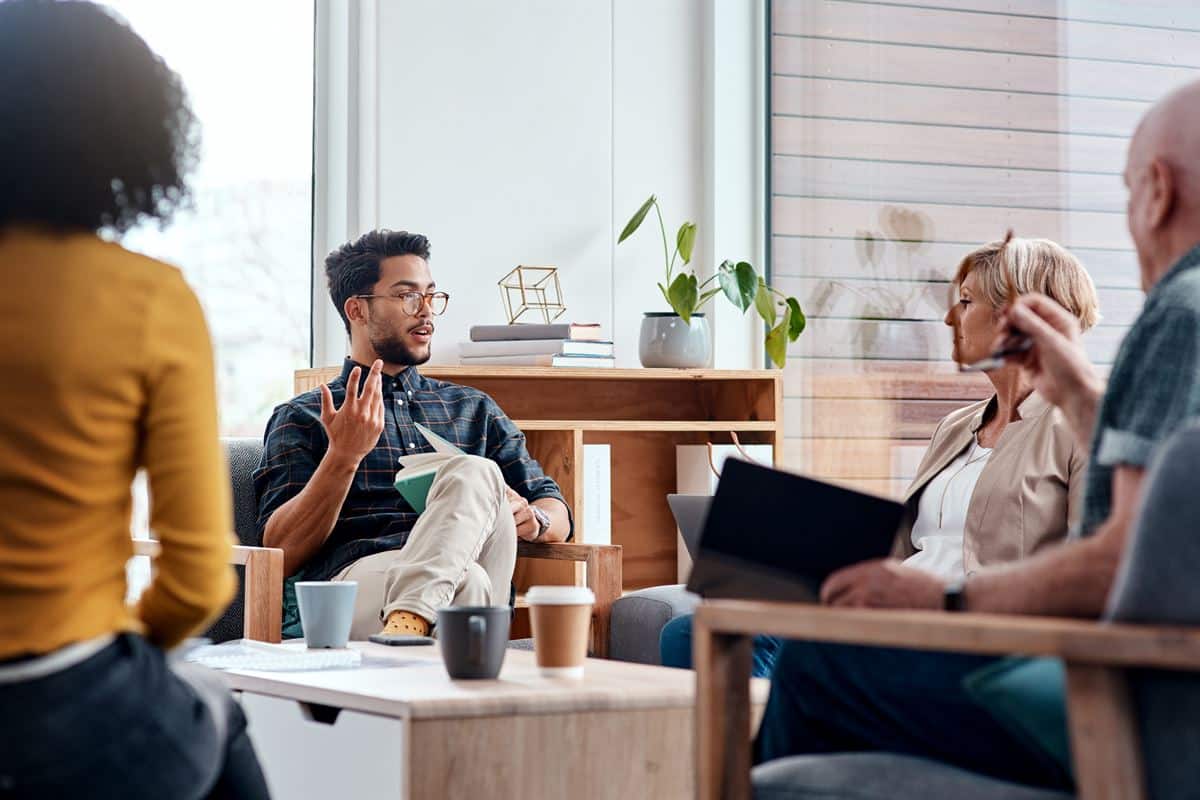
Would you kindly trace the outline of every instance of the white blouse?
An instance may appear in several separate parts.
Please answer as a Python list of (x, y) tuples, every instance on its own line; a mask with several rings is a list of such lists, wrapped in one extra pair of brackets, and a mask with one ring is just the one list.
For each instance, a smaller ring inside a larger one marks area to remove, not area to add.
[(921, 495), (911, 533), (911, 540), (917, 552), (905, 560), (904, 564), (925, 570), (948, 580), (964, 577), (963, 539), (971, 496), (992, 451), (982, 447), (973, 439), (970, 447), (929, 481)]

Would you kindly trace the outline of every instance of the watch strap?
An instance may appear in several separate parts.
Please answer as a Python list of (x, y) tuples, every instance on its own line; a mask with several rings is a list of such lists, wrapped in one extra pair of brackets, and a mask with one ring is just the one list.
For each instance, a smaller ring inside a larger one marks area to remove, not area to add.
[(535, 540), (540, 539), (550, 527), (551, 523), (549, 515), (537, 506), (530, 504), (530, 508), (531, 512), (538, 523), (538, 531)]
[(965, 610), (965, 592), (966, 580), (965, 577), (954, 580), (945, 587), (943, 599), (943, 607), (945, 611), (952, 612), (961, 612)]

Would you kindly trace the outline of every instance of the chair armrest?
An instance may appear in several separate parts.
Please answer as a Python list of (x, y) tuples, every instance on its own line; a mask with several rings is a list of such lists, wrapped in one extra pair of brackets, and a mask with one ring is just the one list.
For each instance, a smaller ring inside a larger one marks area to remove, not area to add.
[[(248, 639), (277, 643), (281, 641), (283, 574), (283, 549), (237, 545), (233, 547), (229, 563), (244, 565), (244, 609), (243, 636)], [(134, 537), (133, 542), (134, 554), (156, 558), (161, 552), (160, 541)]]
[(1200, 627), (1133, 625), (1069, 619), (902, 610), (836, 609), (810, 605), (735, 601), (702, 602), (694, 618), (695, 661), (697, 670), (697, 717), (699, 797), (706, 798), (750, 798), (748, 735), (749, 701), (748, 683), (751, 636), (764, 633), (785, 638), (994, 655), (1018, 654), (1064, 659), (1071, 745), (1080, 797), (1144, 798), (1145, 785), (1134, 712), (1123, 673), (1125, 668), (1144, 667), (1178, 670), (1200, 670)]
[(722, 634), (765, 634), (786, 638), (995, 655), (1055, 656), (1067, 661), (1097, 665), (1188, 670), (1200, 670), (1200, 627), (1136, 625), (1061, 618), (903, 610), (843, 609), (811, 605), (740, 601), (702, 602), (696, 613), (696, 623)]
[(518, 557), (551, 560), (563, 560), (585, 563), (585, 583), (595, 596), (595, 605), (593, 610), (591, 652), (595, 657), (606, 658), (609, 654), (611, 606), (622, 594), (622, 577), (621, 546), (566, 543), (548, 543), (519, 541), (517, 553)]

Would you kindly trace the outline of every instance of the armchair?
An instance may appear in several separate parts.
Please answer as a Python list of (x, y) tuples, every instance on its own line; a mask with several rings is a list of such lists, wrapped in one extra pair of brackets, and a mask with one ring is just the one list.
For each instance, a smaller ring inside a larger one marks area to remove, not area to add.
[[(282, 595), (282, 550), (252, 546), (258, 544), (256, 523), (257, 507), (253, 484), (253, 472), (260, 460), (263, 444), (256, 438), (227, 438), (223, 440), (230, 466), (233, 495), (235, 529), (242, 546), (235, 549), (235, 558), (242, 558), (246, 565), (245, 628), (247, 637), (279, 642), (280, 638)], [(584, 564), (585, 582), (595, 595), (596, 601), (593, 614), (591, 653), (598, 657), (606, 657), (609, 649), (609, 622), (613, 602), (620, 597), (622, 582), (620, 546), (565, 543), (539, 543), (519, 542), (518, 558), (546, 559), (577, 562)], [(213, 629), (217, 640), (241, 636), (238, 600)], [(278, 578), (265, 567), (267, 558), (259, 553), (267, 549), (279, 554)], [(251, 629), (260, 633), (259, 625), (269, 625), (274, 638), (250, 634)], [(255, 628), (249, 627), (253, 615)], [(265, 570), (259, 578), (259, 568)]]
[[(695, 615), (694, 640), (697, 679), (698, 796), (706, 800), (747, 800), (752, 796), (748, 736), (750, 720), (749, 674), (751, 635), (762, 633), (787, 638), (996, 655), (1015, 654), (1058, 657), (1065, 662), (1071, 750), (1080, 798), (1134, 800), (1148, 796), (1137, 722), (1126, 683), (1126, 671), (1140, 668), (1200, 672), (1200, 628), (1180, 626), (1149, 626), (1047, 618), (973, 614), (949, 615), (939, 612), (830, 609), (817, 606), (738, 601), (702, 603)], [(839, 757), (869, 765), (880, 755), (867, 753)], [(920, 762), (920, 770), (941, 769), (930, 762)], [(1055, 793), (1029, 790), (1039, 797), (1060, 797)], [(953, 776), (961, 784), (963, 771), (946, 768)], [(980, 784), (998, 784), (994, 780), (978, 777)]]
[[(242, 607), (241, 635), (248, 639), (277, 643), (281, 640), (283, 568), (283, 550), (276, 548), (234, 546), (230, 563), (244, 567), (243, 596), (224, 613), (217, 625), (238, 626), (237, 607)], [(147, 556), (153, 559), (159, 555), (161, 545), (157, 540), (134, 538), (134, 555)]]
[[(1200, 745), (1200, 596), (1195, 577), (1200, 568), (1200, 506), (1195, 497), (1195, 477), (1200, 466), (1200, 423), (1175, 433), (1161, 448), (1145, 479), (1141, 506), (1110, 595), (1105, 621), (914, 611), (852, 610), (766, 603), (718, 602), (702, 605), (694, 619), (694, 654), (698, 675), (697, 709), (700, 798), (749, 798), (751, 790), (750, 751), (746, 741), (751, 634), (762, 633), (796, 639), (993, 655), (1049, 656), (1064, 662), (1070, 750), (1079, 798), (1120, 800), (1196, 796), (1191, 760)], [(855, 797), (939, 797), (1047, 800), (1068, 795), (1011, 784), (927, 760), (887, 753), (849, 753), (831, 756), (796, 756), (755, 769), (755, 783), (761, 794), (794, 798), (840, 795), (849, 790)]]
[[(234, 531), (240, 544), (234, 547), (230, 562), (242, 567), (239, 576), (240, 590), (230, 605), (205, 634), (217, 642), (241, 638), (277, 643), (281, 640), (283, 569), (283, 553), (281, 549), (260, 547), (256, 527), (257, 504), (251, 475), (259, 460), (262, 445), (254, 438), (224, 438), (222, 442), (230, 469), (232, 494)], [(154, 559), (160, 552), (160, 544), (157, 540), (134, 538), (134, 554)]]

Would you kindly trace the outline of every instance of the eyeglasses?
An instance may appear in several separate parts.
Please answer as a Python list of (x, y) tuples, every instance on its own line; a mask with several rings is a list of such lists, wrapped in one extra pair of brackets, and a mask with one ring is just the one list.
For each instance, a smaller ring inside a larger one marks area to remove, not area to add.
[(358, 294), (353, 297), (368, 299), (387, 299), (400, 301), (402, 311), (409, 315), (416, 315), (420, 313), (422, 306), (428, 303), (431, 315), (440, 315), (444, 313), (447, 307), (449, 299), (449, 294), (444, 292), (426, 293), (412, 291), (394, 295)]

